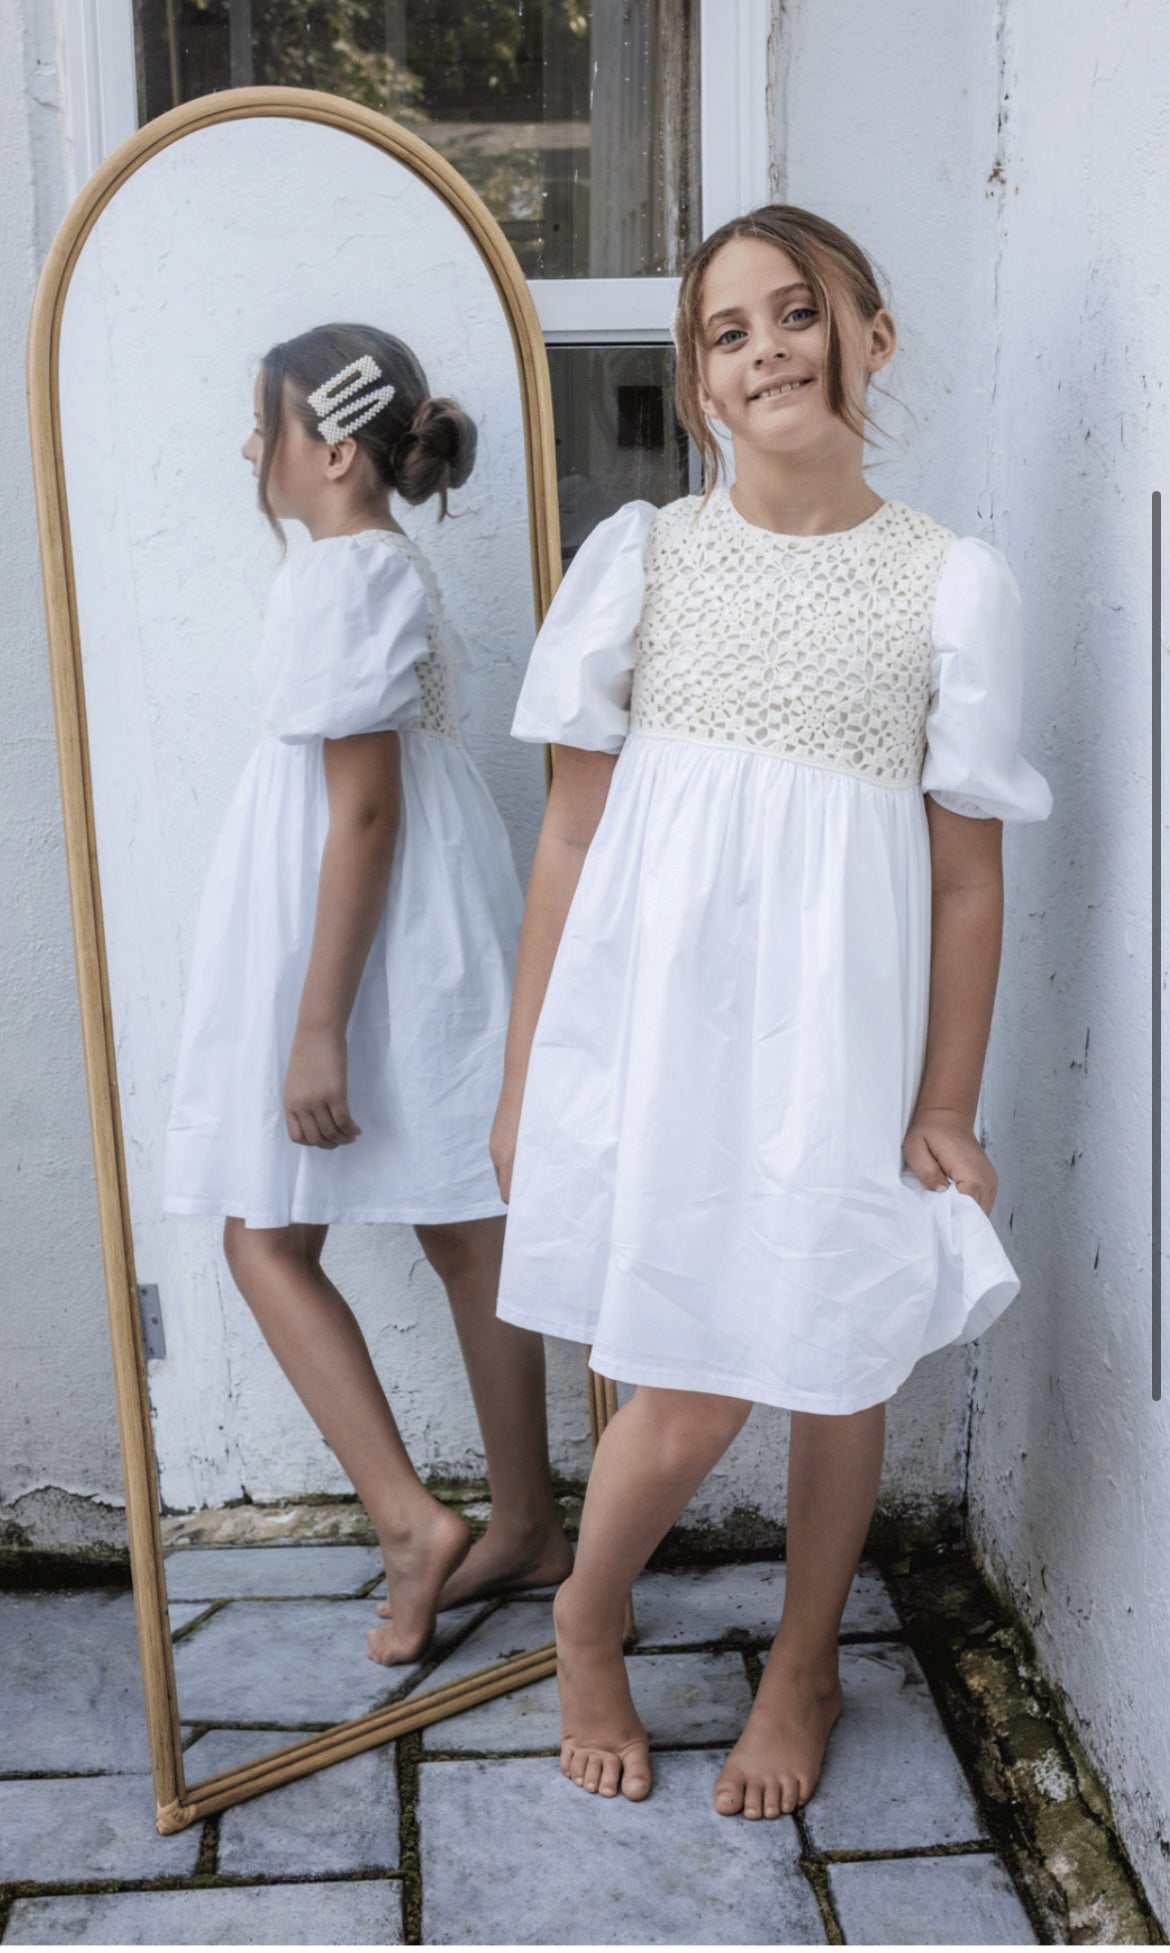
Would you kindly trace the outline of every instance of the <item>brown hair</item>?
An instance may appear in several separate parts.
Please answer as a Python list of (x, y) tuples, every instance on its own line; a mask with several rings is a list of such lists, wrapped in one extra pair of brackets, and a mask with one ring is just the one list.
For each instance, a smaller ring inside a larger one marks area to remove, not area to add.
[(865, 439), (865, 423), (877, 426), (863, 406), (860, 424), (844, 385), (841, 342), (834, 301), (851, 306), (863, 322), (868, 322), (886, 305), (869, 259), (853, 239), (829, 221), (803, 208), (771, 203), (726, 223), (701, 242), (683, 268), (675, 320), (676, 345), (675, 400), (679, 418), (699, 452), (707, 496), (723, 473), (724, 458), (700, 406), (698, 348), (701, 331), (700, 305), (704, 275), (719, 249), (736, 238), (756, 238), (782, 247), (809, 284), (826, 323), (823, 382), (828, 409), (854, 432)]
[(280, 540), (284, 533), (266, 492), (270, 470), (281, 440), (286, 402), (310, 434), (318, 436), (318, 416), (308, 404), (308, 395), (364, 354), (373, 357), (383, 379), (394, 387), (393, 397), (371, 419), (352, 429), (349, 436), (371, 460), (382, 483), (414, 506), (437, 494), (440, 499), (440, 520), (448, 514), (447, 493), (467, 481), (474, 464), (477, 442), (476, 425), (452, 398), (430, 396), (424, 371), (411, 349), (401, 340), (372, 326), (336, 323), (319, 326), (271, 347), (261, 360), (263, 444), (258, 493), (259, 504)]

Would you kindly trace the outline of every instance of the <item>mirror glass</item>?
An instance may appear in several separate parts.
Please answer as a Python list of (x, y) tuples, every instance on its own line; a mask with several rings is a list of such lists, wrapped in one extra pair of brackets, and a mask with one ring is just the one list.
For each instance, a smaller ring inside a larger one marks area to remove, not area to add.
[[(151, 157), (117, 191), (85, 243), (66, 298), (60, 354), (61, 417), (119, 1094), (135, 1258), (140, 1290), (188, 1784), (552, 1635), (543, 1604), (507, 1648), (466, 1639), (482, 1608), (448, 1610), (424, 1662), (382, 1668), (365, 1653), (383, 1570), (368, 1520), (339, 1464), (276, 1362), (226, 1266), (220, 1220), (163, 1214), (164, 1145), (199, 907), (213, 852), (237, 783), (263, 730), (254, 669), (269, 590), (282, 561), (239, 448), (250, 432), (257, 360), (273, 344), (329, 320), (373, 323), (405, 340), (420, 357), (432, 393), (453, 395), (478, 426), (476, 467), (441, 522), (436, 501), (392, 511), (427, 556), (466, 651), (464, 741), (507, 827), (520, 891), (525, 885), (545, 800), (541, 752), (508, 736), (534, 626), (525, 447), (515, 354), (506, 315), (476, 246), (441, 198), (404, 165), (345, 130), (268, 114), (197, 129)], [(411, 1225), (332, 1226), (323, 1264), (355, 1312), (422, 1481), (475, 1516), (485, 1477), (479, 1430), (445, 1293)], [(550, 1347), (551, 1445), (559, 1465), (584, 1478), (590, 1450), (579, 1349)], [(286, 523), (290, 551), (309, 546), (305, 531)], [(464, 1637), (445, 1667), (441, 1648)]]

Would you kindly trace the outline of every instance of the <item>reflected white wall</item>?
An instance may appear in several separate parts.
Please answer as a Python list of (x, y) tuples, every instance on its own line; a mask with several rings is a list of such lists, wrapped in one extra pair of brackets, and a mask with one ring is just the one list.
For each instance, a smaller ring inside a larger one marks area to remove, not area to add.
[[(264, 117), (198, 131), (153, 158), (118, 191), (87, 243), (69, 291), (61, 346), (62, 420), (76, 570), (104, 913), (138, 1280), (159, 1284), (167, 1349), (149, 1371), (163, 1499), (172, 1509), (349, 1488), (343, 1474), (278, 1369), (225, 1268), (218, 1221), (164, 1218), (161, 1203), (165, 1129), (200, 894), (220, 823), (261, 724), (252, 670), (268, 588), (281, 560), (239, 450), (250, 429), (256, 360), (270, 344), (330, 319), (371, 322), (402, 336), (421, 357), (433, 392), (454, 394), (480, 427), (476, 469), (442, 524), (435, 504), (394, 511), (429, 554), (470, 655), (466, 739), (509, 826), (524, 881), (544, 797), (540, 752), (509, 740), (508, 725), (534, 632), (523, 436), (513, 343), (496, 292), (472, 242), (436, 195), (409, 171), (359, 139), (319, 125)], [(479, 1474), (478, 1432), (444, 1296), (409, 1227), (334, 1228), (325, 1262), (359, 1314), (419, 1469)], [(566, 1393), (566, 1418), (587, 1454), (584, 1389)], [(305, 532), (289, 524), (291, 548), (306, 546)]]

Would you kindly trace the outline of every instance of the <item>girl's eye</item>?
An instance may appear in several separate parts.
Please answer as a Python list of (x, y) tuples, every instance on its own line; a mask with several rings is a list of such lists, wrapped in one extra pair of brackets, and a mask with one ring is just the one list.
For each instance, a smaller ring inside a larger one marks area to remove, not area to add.
[(742, 335), (741, 328), (727, 328), (724, 332), (719, 335), (714, 343), (718, 346), (724, 344), (730, 335), (738, 333)]
[(786, 318), (791, 318), (802, 313), (815, 317), (815, 308), (811, 307), (798, 307), (788, 314)]

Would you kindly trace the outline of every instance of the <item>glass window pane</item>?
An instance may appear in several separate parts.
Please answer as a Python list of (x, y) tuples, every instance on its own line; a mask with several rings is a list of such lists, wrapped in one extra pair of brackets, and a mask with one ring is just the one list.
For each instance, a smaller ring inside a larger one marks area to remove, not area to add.
[(311, 87), (347, 96), (404, 122), (446, 156), (487, 201), (530, 277), (569, 278), (676, 274), (693, 244), (697, 178), (697, 0), (135, 0), (141, 113), (144, 120), (197, 95), (254, 83)]
[(630, 499), (644, 499), (658, 506), (689, 492), (689, 445), (673, 409), (674, 347), (553, 347), (548, 348), (556, 435), (563, 560), (566, 564), (596, 524)]

